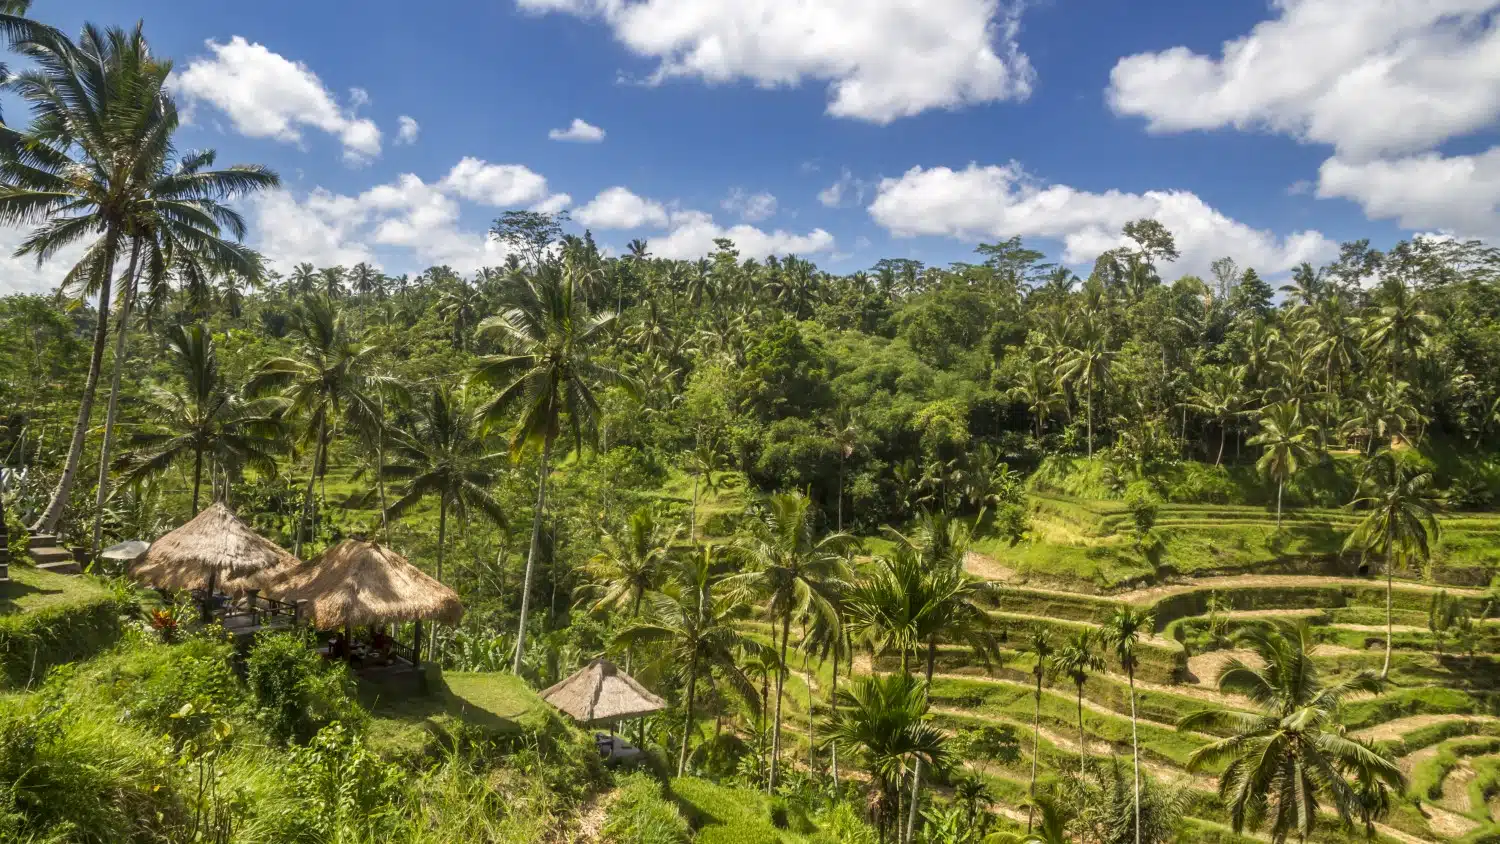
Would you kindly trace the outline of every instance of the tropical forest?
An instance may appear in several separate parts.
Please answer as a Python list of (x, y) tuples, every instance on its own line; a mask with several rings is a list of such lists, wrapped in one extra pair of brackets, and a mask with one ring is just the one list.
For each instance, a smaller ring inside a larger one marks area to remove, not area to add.
[(969, 260), (940, 265), (893, 257), (837, 273), (795, 255), (746, 255), (729, 236), (695, 259), (655, 256), (649, 237), (608, 249), (564, 210), (503, 210), (488, 227), (497, 265), (393, 274), (372, 263), (277, 265), (251, 247), (245, 205), (288, 175), (183, 145), (172, 59), (151, 49), (149, 25), (64, 32), (10, 0), (0, 13), (8, 66), (0, 138), (0, 222), (26, 231), (15, 257), (57, 270), (56, 290), (0, 296), (0, 841), (31, 844), (589, 842), (660, 844), (1095, 844), (1500, 841), (1500, 249), (1452, 236), (1344, 242), (1332, 260), (1269, 273), (1224, 256), (1203, 276), (1179, 270), (1181, 232), (1149, 216), (1129, 222), (1089, 264), (1066, 263), (1019, 236), (972, 243)]

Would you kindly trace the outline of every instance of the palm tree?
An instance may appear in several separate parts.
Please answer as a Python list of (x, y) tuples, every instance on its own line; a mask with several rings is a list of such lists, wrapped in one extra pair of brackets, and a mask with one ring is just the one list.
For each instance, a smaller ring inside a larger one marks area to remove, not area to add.
[(480, 323), (480, 332), (498, 334), (507, 347), (507, 353), (480, 358), (473, 375), (476, 382), (499, 388), (499, 393), (480, 412), (488, 427), (504, 423), (504, 414), (515, 404), (522, 408), (511, 439), (510, 450), (513, 460), (529, 445), (541, 446), (537, 497), (525, 574), (514, 665), (514, 672), (520, 674), (534, 569), (540, 553), (548, 474), (553, 445), (561, 432), (564, 414), (569, 418), (577, 447), (581, 449), (585, 434), (594, 437), (599, 408), (595, 390), (604, 385), (617, 384), (634, 393), (633, 385), (618, 372), (593, 358), (607, 340), (616, 315), (591, 310), (580, 291), (575, 270), (545, 262), (529, 275), (518, 275), (500, 292), (501, 313)]
[(839, 458), (839, 464), (836, 493), (837, 497), (836, 510), (836, 531), (843, 532), (843, 505), (845, 494), (844, 480), (846, 463), (854, 454), (859, 445), (860, 431), (859, 423), (853, 412), (845, 406), (840, 406), (826, 423), (830, 435)]
[(361, 428), (374, 424), (380, 413), (369, 395), (378, 380), (369, 374), (378, 349), (351, 337), (342, 311), (326, 296), (309, 297), (293, 311), (292, 324), (299, 343), (291, 356), (273, 357), (261, 363), (245, 387), (251, 396), (279, 389), (283, 415), (302, 420), (301, 444), (310, 449), (311, 463), (301, 519), (295, 538), (294, 553), (299, 556), (304, 537), (315, 524), (314, 488), (326, 475), (329, 447), (336, 433), (345, 422)]
[(1382, 285), (1376, 297), (1384, 303), (1377, 308), (1366, 323), (1364, 348), (1385, 353), (1389, 366), (1389, 375), (1394, 378), (1400, 375), (1407, 354), (1418, 347), (1438, 326), (1438, 318), (1424, 311), (1423, 296), (1405, 284), (1401, 279), (1392, 277)]
[(1085, 313), (1081, 320), (1082, 324), (1074, 339), (1055, 368), (1056, 375), (1064, 384), (1077, 384), (1084, 391), (1087, 419), (1088, 458), (1092, 459), (1093, 449), (1094, 394), (1099, 386), (1111, 383), (1111, 366), (1115, 352), (1109, 348), (1107, 330), (1102, 318), (1095, 314)]
[(1389, 789), (1400, 794), (1405, 786), (1401, 771), (1389, 757), (1366, 742), (1348, 737), (1338, 721), (1339, 706), (1353, 694), (1378, 694), (1383, 684), (1372, 671), (1362, 671), (1331, 685), (1325, 684), (1312, 654), (1315, 647), (1308, 626), (1281, 625), (1277, 628), (1250, 627), (1239, 633), (1240, 645), (1250, 647), (1265, 665), (1256, 669), (1235, 658), (1224, 665), (1216, 681), (1221, 692), (1247, 696), (1262, 710), (1256, 714), (1226, 710), (1208, 710), (1192, 713), (1179, 721), (1178, 728), (1231, 734), (1194, 751), (1187, 762), (1189, 772), (1227, 762), (1219, 781), (1219, 795), (1229, 807), (1233, 831), (1256, 830), (1269, 818), (1271, 841), (1279, 844), (1293, 835), (1304, 841), (1310, 837), (1319, 816), (1319, 796), (1326, 797), (1346, 824), (1357, 815), (1371, 825), (1382, 801), (1369, 799)]
[[(672, 549), (681, 536), (681, 527), (666, 532), (658, 523), (650, 506), (644, 506), (631, 514), (623, 532), (605, 531), (601, 539), (602, 549), (589, 560), (586, 566), (586, 574), (590, 582), (588, 589), (597, 594), (591, 608), (594, 613), (610, 609), (628, 609), (631, 622), (639, 617), (641, 605), (646, 596), (657, 588)], [(625, 668), (627, 675), (631, 669), (633, 650), (627, 650)]]
[(288, 285), (291, 291), (301, 295), (310, 295), (314, 293), (319, 283), (320, 275), (315, 265), (303, 262), (296, 265), (288, 281)]
[(394, 437), (389, 446), (389, 456), (394, 460), (380, 467), (380, 475), (386, 479), (404, 482), (398, 499), (390, 504), (385, 516), (389, 520), (398, 520), (423, 500), (436, 495), (439, 501), (438, 546), (436, 578), (442, 581), (449, 509), (466, 524), (472, 511), (503, 528), (507, 521), (502, 507), (489, 491), (498, 479), (502, 456), (490, 451), (487, 440), (474, 418), (472, 401), (464, 391), (439, 387), (422, 406), (415, 429), (406, 435)]
[(1137, 844), (1140, 840), (1140, 788), (1140, 759), (1137, 732), (1137, 721), (1134, 673), (1137, 662), (1136, 647), (1143, 632), (1149, 637), (1153, 629), (1154, 621), (1152, 611), (1139, 612), (1127, 604), (1119, 607), (1104, 624), (1101, 630), (1104, 643), (1113, 650), (1117, 660), (1127, 672), (1130, 690), (1134, 784), (1135, 835)]
[(1077, 695), (1077, 708), (1079, 732), (1080, 776), (1084, 774), (1086, 766), (1087, 749), (1083, 715), (1083, 690), (1090, 673), (1104, 670), (1105, 664), (1103, 658), (1097, 651), (1094, 630), (1084, 629), (1075, 633), (1070, 640), (1053, 655), (1053, 665), (1057, 671), (1067, 676), (1074, 682)]
[(1034, 730), (1031, 772), (1028, 793), (1031, 801), (1028, 806), (1028, 834), (1032, 831), (1033, 811), (1037, 800), (1036, 785), (1039, 748), (1040, 705), (1044, 680), (1053, 669), (1052, 659), (1054, 651), (1049, 629), (1043, 626), (1035, 626), (1031, 631), (1031, 649), (1037, 659), (1032, 671), (1035, 681), (1034, 704)]
[(187, 458), (192, 457), (192, 513), (198, 513), (205, 456), (224, 471), (235, 471), (247, 465), (272, 476), (278, 471), (270, 435), (276, 423), (257, 404), (244, 402), (228, 388), (222, 376), (213, 338), (200, 324), (191, 327), (173, 326), (168, 329), (167, 345), (172, 363), (183, 382), (183, 389), (175, 390), (157, 385), (145, 395), (149, 413), (160, 429), (135, 432), (128, 443), (135, 449), (121, 456), (115, 466), (125, 470), (124, 480), (131, 484), (164, 472)]
[(1257, 469), (1277, 483), (1277, 530), (1281, 528), (1283, 491), (1286, 484), (1313, 455), (1313, 446), (1318, 432), (1315, 426), (1303, 423), (1299, 401), (1285, 401), (1270, 405), (1262, 410), (1259, 420), (1261, 431), (1246, 442), (1252, 445), (1264, 445), (1266, 449), (1257, 463)]
[(1384, 557), (1387, 583), (1386, 598), (1387, 635), (1384, 662), (1379, 679), (1387, 679), (1390, 670), (1393, 636), (1393, 573), (1397, 566), (1407, 567), (1414, 561), (1425, 564), (1430, 558), (1431, 548), (1440, 536), (1441, 526), (1435, 515), (1430, 494), (1433, 478), (1432, 473), (1410, 469), (1395, 452), (1383, 452), (1368, 461), (1362, 474), (1360, 485), (1365, 494), (1351, 503), (1351, 507), (1369, 506), (1369, 512), (1346, 540), (1345, 549), (1358, 548), (1362, 554), (1378, 553)]
[(1050, 414), (1059, 404), (1061, 400), (1055, 367), (1045, 359), (1035, 361), (1022, 372), (1022, 381), (1010, 389), (1008, 396), (1013, 400), (1024, 402), (1029, 410), (1035, 417), (1035, 435), (1039, 439), (1044, 435), (1046, 422)]
[(1074, 818), (1074, 814), (1065, 803), (1054, 795), (1047, 794), (1037, 796), (1027, 803), (1028, 818), (1034, 810), (1040, 810), (1041, 822), (1033, 831), (1030, 827), (1025, 835), (1013, 833), (997, 833), (985, 839), (986, 844), (1069, 844), (1072, 840), (1067, 833), (1067, 828)]
[(1220, 428), (1221, 435), (1215, 462), (1216, 466), (1221, 465), (1230, 422), (1239, 414), (1244, 398), (1244, 367), (1235, 367), (1229, 370), (1215, 369), (1205, 374), (1205, 383), (1192, 388), (1185, 407), (1213, 420)]
[(378, 294), (384, 294), (384, 279), (380, 272), (366, 262), (362, 262), (355, 265), (350, 272), (350, 282), (354, 292), (361, 295)]
[(687, 469), (693, 477), (693, 491), (689, 535), (691, 541), (697, 542), (698, 538), (696, 526), (699, 501), (699, 492), (700, 480), (713, 495), (717, 490), (717, 480), (714, 476), (714, 472), (719, 471), (724, 461), (724, 455), (718, 440), (711, 434), (705, 436), (700, 432), (687, 460)]
[(901, 785), (907, 771), (922, 763), (938, 769), (948, 763), (943, 734), (931, 721), (927, 694), (916, 679), (905, 673), (861, 677), (840, 692), (829, 739), (861, 762), (873, 779), (875, 786), (873, 798), (880, 841), (885, 842), (893, 826), (899, 837), (902, 826)]
[[(790, 640), (790, 628), (794, 618), (832, 619), (837, 615), (831, 592), (833, 583), (849, 579), (844, 555), (853, 542), (851, 537), (838, 533), (819, 538), (815, 533), (809, 499), (799, 493), (777, 494), (767, 500), (762, 517), (753, 524), (751, 535), (736, 547), (736, 553), (755, 568), (730, 578), (731, 583), (748, 594), (760, 597), (765, 602), (765, 615), (773, 625), (773, 646), (778, 647), (781, 669), (778, 674), (768, 793), (773, 789), (778, 771), (783, 693), (786, 676), (786, 655)], [(779, 623), (780, 635), (777, 640), (775, 626)]]
[(618, 635), (628, 649), (641, 642), (658, 642), (667, 645), (667, 657), (676, 675), (685, 682), (685, 722), (677, 769), (679, 778), (685, 773), (693, 728), (697, 686), (699, 678), (716, 676), (726, 679), (755, 714), (761, 708), (753, 685), (742, 669), (738, 654), (756, 650), (758, 646), (739, 631), (738, 625), (748, 615), (748, 606), (733, 592), (716, 596), (714, 586), (715, 551), (711, 547), (682, 561), (664, 591), (652, 597), (652, 611), (646, 618), (638, 619)]
[[(163, 86), (171, 65), (153, 58), (139, 27), (134, 30), (85, 28), (76, 47), (55, 30), (10, 14), (0, 14), (0, 28), (36, 66), (5, 81), (5, 87), (31, 106), (34, 122), (24, 133), (0, 126), (0, 221), (10, 224), (39, 224), (16, 252), (44, 261), (66, 247), (97, 236), (63, 282), (66, 288), (82, 286), (86, 295), (97, 291), (99, 304), (89, 368), (64, 470), (49, 502), (33, 526), (34, 532), (52, 531), (64, 511), (78, 471), (102, 365), (117, 257), (150, 226), (168, 230), (198, 248), (227, 227), (239, 234), (244, 224), (219, 200), (275, 182), (275, 176), (259, 168), (246, 168), (211, 179), (201, 172), (183, 175), (200, 156), (186, 156), (182, 168), (169, 167), (177, 113)], [(122, 300), (122, 322), (126, 318), (141, 251), (131, 248), (133, 259), (125, 275), (127, 299)], [(243, 264), (249, 253), (230, 249)]]

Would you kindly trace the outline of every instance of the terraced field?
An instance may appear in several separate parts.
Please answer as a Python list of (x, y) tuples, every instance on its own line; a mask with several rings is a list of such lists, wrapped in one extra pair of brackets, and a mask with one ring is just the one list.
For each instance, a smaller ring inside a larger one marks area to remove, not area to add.
[[(1180, 716), (1209, 705), (1249, 710), (1250, 702), (1216, 690), (1217, 670), (1231, 657), (1249, 655), (1231, 650), (1236, 629), (1281, 620), (1311, 624), (1320, 645), (1313, 657), (1326, 674), (1336, 677), (1381, 664), (1385, 642), (1385, 582), (1378, 572), (1361, 572), (1338, 552), (1356, 517), (1347, 511), (1295, 511), (1284, 515), (1285, 531), (1277, 533), (1273, 514), (1257, 507), (1163, 506), (1155, 529), (1162, 551), (1152, 559), (1137, 547), (1129, 514), (1121, 503), (1036, 498), (1034, 542), (1011, 547), (999, 542), (982, 543), (966, 560), (969, 572), (1004, 586), (996, 614), (1019, 649), (1027, 627), (1046, 627), (1059, 634), (1098, 624), (1123, 603), (1154, 612), (1156, 634), (1145, 642), (1137, 675), (1139, 733), (1148, 775), (1189, 788), (1188, 810), (1196, 839), (1233, 841), (1213, 770), (1189, 776), (1182, 768), (1191, 753), (1214, 737), (1175, 728)], [(1375, 831), (1387, 842), (1500, 840), (1500, 626), (1486, 619), (1473, 654), (1438, 653), (1426, 619), (1433, 595), (1441, 589), (1475, 616), (1497, 615), (1485, 586), (1500, 559), (1500, 515), (1443, 518), (1444, 532), (1433, 571), (1399, 573), (1393, 588), (1394, 654), (1390, 688), (1379, 696), (1353, 700), (1342, 714), (1349, 733), (1395, 754), (1410, 783)], [(1008, 651), (1000, 664), (979, 665), (964, 647), (941, 647), (932, 698), (939, 724), (958, 738), (981, 732), (1013, 738), (1011, 751), (992, 758), (969, 758), (966, 766), (991, 784), (1006, 818), (1022, 814), (1033, 757), (1032, 656)], [(1116, 664), (1087, 680), (1082, 695), (1083, 740), (1089, 753), (1130, 757), (1129, 693), (1125, 675)], [(1045, 779), (1077, 770), (1080, 749), (1079, 702), (1069, 679), (1049, 676), (1042, 696), (1035, 756)], [(1344, 830), (1331, 823), (1320, 827), (1319, 841), (1363, 839), (1363, 830)]]

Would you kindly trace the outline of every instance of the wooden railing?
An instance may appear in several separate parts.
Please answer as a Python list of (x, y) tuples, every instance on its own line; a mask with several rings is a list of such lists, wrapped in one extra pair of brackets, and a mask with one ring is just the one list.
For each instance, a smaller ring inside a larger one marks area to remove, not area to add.
[(245, 596), (244, 606), (225, 605), (217, 614), (218, 619), (226, 627), (236, 626), (233, 622), (242, 619), (249, 619), (249, 624), (243, 626), (262, 627), (277, 624), (293, 625), (297, 619), (297, 611), (295, 605), (251, 592)]

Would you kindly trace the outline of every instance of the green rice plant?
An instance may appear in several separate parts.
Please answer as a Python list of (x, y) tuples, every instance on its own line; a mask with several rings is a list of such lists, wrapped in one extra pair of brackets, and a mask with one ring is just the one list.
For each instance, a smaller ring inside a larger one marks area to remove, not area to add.
[(608, 807), (603, 829), (607, 840), (645, 844), (686, 844), (691, 838), (691, 828), (675, 804), (664, 795), (661, 784), (644, 773), (634, 773), (621, 778), (617, 795)]

